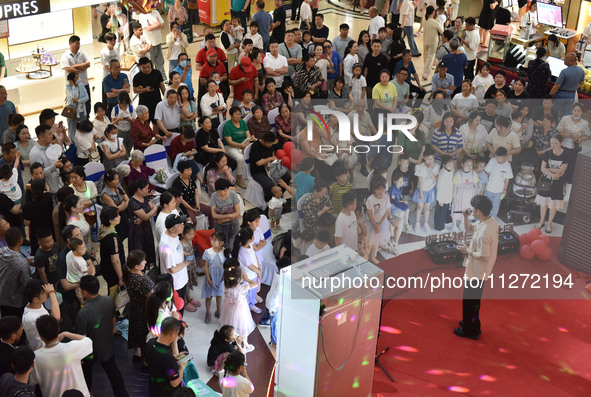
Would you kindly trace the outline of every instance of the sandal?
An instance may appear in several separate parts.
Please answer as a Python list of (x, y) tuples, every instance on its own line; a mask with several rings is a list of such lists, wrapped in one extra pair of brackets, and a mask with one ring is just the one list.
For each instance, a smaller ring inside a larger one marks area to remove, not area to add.
[(549, 225), (548, 225), (545, 230), (545, 231), (547, 234), (551, 234), (552, 232), (552, 227)]
[(543, 227), (545, 222), (541, 222), (537, 224), (536, 225), (535, 227), (541, 230)]
[(205, 324), (210, 324), (211, 322), (211, 318), (210, 313), (206, 313), (206, 315), (204, 321)]
[(197, 307), (191, 303), (189, 303), (184, 306), (184, 310), (188, 311), (189, 312), (195, 312), (197, 311)]
[(201, 303), (197, 300), (193, 298), (189, 303), (196, 307), (197, 308), (201, 307)]
[(217, 310), (214, 314), (214, 315), (216, 318), (220, 318), (220, 312), (218, 311)]

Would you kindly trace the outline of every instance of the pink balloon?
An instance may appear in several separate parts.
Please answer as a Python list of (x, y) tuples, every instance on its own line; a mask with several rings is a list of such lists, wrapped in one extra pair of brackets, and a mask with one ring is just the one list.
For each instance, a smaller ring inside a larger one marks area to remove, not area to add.
[(303, 158), (301, 151), (297, 149), (293, 149), (291, 153), (291, 160), (294, 165), (297, 165), (301, 163)]
[(286, 156), (281, 161), (284, 167), (291, 169), (291, 162), (290, 158)]
[(528, 233), (524, 233), (519, 236), (520, 243), (522, 246), (530, 243), (530, 239), (529, 238)]
[(538, 238), (542, 233), (540, 229), (536, 228), (533, 228), (527, 233), (530, 241), (532, 242)]
[(546, 245), (549, 243), (550, 239), (548, 235), (542, 234), (538, 237), (538, 241), (539, 240), (543, 241)]
[(533, 258), (535, 255), (535, 254), (531, 249), (530, 245), (529, 245), (525, 244), (527, 245), (522, 245), (520, 248), (520, 256), (524, 259), (528, 260)]
[(291, 153), (292, 149), (295, 149), (295, 145), (291, 142), (286, 142), (283, 147), (283, 150), (289, 155)]
[(276, 151), (275, 155), (279, 160), (284, 159), (282, 158), (286, 156), (286, 155), (285, 151), (281, 149), (280, 149)]
[(545, 243), (541, 240), (538, 239), (538, 240), (533, 241), (530, 245), (532, 251), (537, 255), (542, 255), (547, 247)]
[(545, 245), (545, 250), (540, 253), (536, 253), (536, 257), (540, 260), (542, 261), (546, 261), (550, 259), (552, 256), (552, 252), (550, 248), (546, 246)]

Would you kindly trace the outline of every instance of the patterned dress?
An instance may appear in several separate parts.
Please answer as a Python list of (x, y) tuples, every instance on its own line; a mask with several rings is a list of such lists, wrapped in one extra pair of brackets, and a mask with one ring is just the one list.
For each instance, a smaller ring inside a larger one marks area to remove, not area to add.
[(129, 252), (137, 249), (146, 252), (146, 262), (149, 263), (155, 264), (156, 260), (154, 243), (154, 239), (151, 226), (149, 221), (143, 221), (136, 225), (135, 220), (139, 218), (133, 213), (138, 210), (142, 210), (146, 213), (149, 213), (150, 209), (149, 202), (146, 198), (143, 203), (142, 203), (132, 196), (130, 200), (128, 208), (130, 227), (128, 245), (129, 243)]
[(218, 253), (215, 252), (213, 248), (209, 248), (204, 253), (202, 259), (207, 261), (210, 278), (212, 281), (213, 287), (205, 279), (202, 287), (202, 298), (211, 298), (215, 296), (224, 296), (223, 283), (223, 272), (224, 274), (223, 264), (226, 259), (224, 255), (223, 250)]
[(153, 289), (154, 285), (150, 278), (145, 275), (140, 276), (131, 272), (126, 283), (130, 299), (129, 329), (128, 332), (128, 348), (131, 349), (144, 346), (148, 332), (146, 325), (145, 305), (146, 299), (146, 295)]

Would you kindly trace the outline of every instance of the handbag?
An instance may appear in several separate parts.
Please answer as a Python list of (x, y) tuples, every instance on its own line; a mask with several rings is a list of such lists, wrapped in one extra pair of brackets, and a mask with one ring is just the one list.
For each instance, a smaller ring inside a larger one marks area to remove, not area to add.
[(75, 120), (77, 119), (77, 109), (71, 106), (67, 105), (65, 105), (61, 113), (62, 116), (68, 118), (66, 119)]
[(546, 179), (547, 178), (542, 178), (538, 183), (537, 187), (538, 191), (538, 194), (543, 195), (549, 195), (551, 191), (552, 183), (553, 181)]
[(124, 287), (122, 288), (120, 287), (115, 297), (115, 305), (117, 309), (120, 309), (126, 305), (130, 302), (130, 298), (126, 288)]
[(100, 162), (100, 154), (98, 150), (96, 149), (93, 151), (89, 152), (88, 157), (88, 161), (91, 162)]
[(84, 213), (84, 217), (87, 222), (89, 225), (93, 225), (96, 224), (97, 220), (97, 214), (95, 210), (90, 209), (89, 211), (85, 211)]

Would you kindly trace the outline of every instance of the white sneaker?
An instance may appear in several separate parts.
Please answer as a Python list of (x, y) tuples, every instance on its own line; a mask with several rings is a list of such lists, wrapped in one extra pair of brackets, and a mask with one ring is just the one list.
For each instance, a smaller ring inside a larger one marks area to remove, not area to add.
[(431, 229), (427, 223), (424, 223), (423, 225), (423, 229), (426, 234), (430, 234), (431, 233)]
[(407, 224), (405, 225), (406, 233), (412, 233), (414, 232), (413, 227), (409, 224)]
[(416, 223), (414, 227), (414, 232), (416, 233), (420, 233), (421, 231), (421, 227), (419, 223)]

